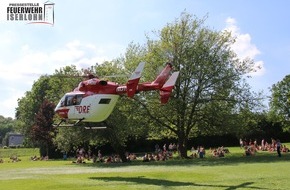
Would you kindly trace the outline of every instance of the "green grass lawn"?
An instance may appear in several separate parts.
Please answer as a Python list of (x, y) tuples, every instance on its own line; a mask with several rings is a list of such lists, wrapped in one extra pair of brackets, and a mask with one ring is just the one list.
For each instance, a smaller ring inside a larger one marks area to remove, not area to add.
[(243, 150), (237, 147), (229, 147), (230, 153), (223, 158), (214, 158), (207, 154), (205, 159), (198, 158), (185, 160), (175, 159), (164, 161), (143, 163), (142, 161), (136, 161), (129, 163), (110, 164), (100, 163), (73, 164), (71, 160), (30, 161), (30, 157), (27, 155), (22, 156), (20, 162), (12, 163), (5, 162), (0, 165), (0, 189), (21, 190), (41, 189), (41, 190), (64, 189), (76, 189), (80, 190), (101, 189), (154, 189), (210, 189), (238, 190), (247, 189), (289, 189), (290, 185), (290, 153), (285, 153), (279, 158), (276, 153), (262, 152), (258, 152), (255, 156), (247, 157), (243, 156)]
[(0, 148), (0, 158), (8, 158), (12, 156), (24, 157), (27, 156), (39, 155), (39, 149), (37, 148), (10, 148), (6, 149)]

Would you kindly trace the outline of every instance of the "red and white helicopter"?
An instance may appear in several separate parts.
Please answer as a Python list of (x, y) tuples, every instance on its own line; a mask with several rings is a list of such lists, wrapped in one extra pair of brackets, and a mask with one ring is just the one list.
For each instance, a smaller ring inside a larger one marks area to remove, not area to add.
[[(112, 112), (120, 95), (127, 94), (127, 96), (132, 98), (135, 94), (141, 91), (146, 91), (159, 90), (161, 104), (166, 104), (168, 100), (180, 72), (173, 72), (171, 76), (172, 64), (168, 62), (165, 67), (153, 82), (149, 82), (139, 83), (145, 63), (141, 62), (138, 66), (125, 85), (120, 85), (114, 82), (106, 81), (92, 76), (87, 80), (82, 81), (73, 91), (65, 94), (56, 106), (55, 111), (62, 120), (55, 126), (77, 126), (81, 122), (104, 122)], [(73, 124), (62, 124), (63, 122), (67, 123), (69, 121), (73, 121)], [(104, 127), (95, 127), (98, 128), (106, 128)]]

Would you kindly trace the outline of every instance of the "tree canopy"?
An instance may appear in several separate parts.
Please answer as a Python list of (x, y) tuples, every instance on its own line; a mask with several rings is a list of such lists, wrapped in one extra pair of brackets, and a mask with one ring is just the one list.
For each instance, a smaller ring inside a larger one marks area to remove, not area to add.
[(273, 119), (282, 123), (283, 125), (284, 130), (290, 131), (290, 75), (286, 75), (283, 79), (272, 86), (271, 91), (272, 93), (270, 101), (270, 114)]
[(145, 48), (146, 52), (145, 59), (153, 70), (159, 67), (168, 60), (172, 61), (176, 70), (180, 71), (180, 75), (178, 80), (171, 100), (167, 105), (160, 107), (155, 99), (149, 99), (150, 94), (138, 99), (139, 102), (145, 111), (144, 118), (148, 117), (155, 128), (157, 127), (166, 137), (169, 133), (178, 138), (182, 158), (186, 156), (188, 138), (203, 134), (218, 134), (233, 133), (239, 128), (243, 127), (247, 123), (240, 122), (240, 113), (245, 110), (251, 110), (258, 102), (258, 98), (251, 93), (250, 87), (243, 79), (248, 72), (252, 71), (254, 62), (250, 59), (240, 60), (230, 47), (235, 40), (228, 31), (214, 31), (204, 26), (205, 19), (198, 19), (188, 14), (184, 13), (175, 22), (167, 24), (163, 29), (155, 33), (156, 35), (153, 40), (149, 37)]

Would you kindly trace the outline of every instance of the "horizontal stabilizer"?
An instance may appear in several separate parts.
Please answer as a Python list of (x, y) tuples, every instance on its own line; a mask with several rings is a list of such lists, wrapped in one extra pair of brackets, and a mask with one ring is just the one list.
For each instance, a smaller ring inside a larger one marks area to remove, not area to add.
[(161, 104), (166, 104), (168, 101), (171, 93), (173, 89), (179, 74), (179, 72), (174, 72), (170, 77), (165, 83), (161, 89), (160, 90), (160, 94)]
[(137, 86), (138, 86), (139, 81), (141, 77), (141, 75), (145, 65), (145, 62), (140, 62), (138, 66), (134, 72), (131, 76), (129, 80), (126, 85), (127, 87), (127, 91), (128, 97), (132, 97), (131, 98), (135, 95)]

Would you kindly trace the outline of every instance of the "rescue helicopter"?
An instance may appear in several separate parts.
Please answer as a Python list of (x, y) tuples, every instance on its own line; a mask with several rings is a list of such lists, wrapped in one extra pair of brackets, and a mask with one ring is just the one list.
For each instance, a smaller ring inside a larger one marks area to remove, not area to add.
[[(171, 74), (173, 67), (171, 63), (166, 63), (166, 65), (154, 81), (150, 82), (139, 83), (140, 78), (146, 62), (142, 62), (141, 61), (125, 85), (120, 85), (117, 83), (100, 79), (90, 74), (88, 79), (80, 82), (78, 86), (71, 92), (66, 93), (61, 99), (55, 108), (55, 112), (61, 119), (59, 123), (54, 125), (57, 127), (62, 126), (77, 126), (82, 122), (101, 123), (107, 119), (112, 112), (120, 95), (124, 94), (131, 98), (133, 98), (136, 93), (143, 91), (159, 90), (161, 104), (166, 104), (174, 87), (179, 74), (179, 72), (174, 72)], [(101, 126), (93, 128), (107, 128), (102, 126)], [(72, 121), (74, 123), (67, 124)]]

